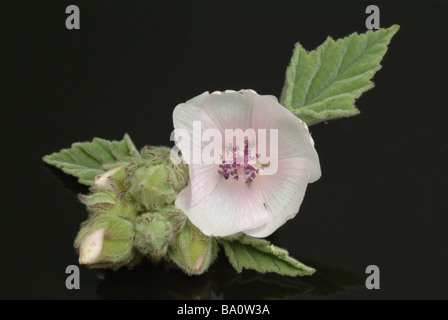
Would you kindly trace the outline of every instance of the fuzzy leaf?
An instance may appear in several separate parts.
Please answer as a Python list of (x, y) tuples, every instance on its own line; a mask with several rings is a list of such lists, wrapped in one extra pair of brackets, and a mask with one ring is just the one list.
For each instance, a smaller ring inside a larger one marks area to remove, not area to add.
[(130, 157), (141, 157), (138, 151), (127, 134), (124, 137), (121, 141), (110, 141), (98, 138), (94, 138), (92, 142), (80, 142), (72, 144), (71, 148), (62, 150), (47, 156), (43, 157), (43, 161), (60, 169), (66, 173), (77, 177), (79, 182), (86, 185), (93, 185), (95, 180), (95, 176), (102, 174), (107, 171), (102, 166), (116, 162), (121, 158)]
[(267, 240), (255, 238), (247, 236), (244, 236), (237, 240), (229, 240), (221, 237), (218, 241), (222, 244), (231, 264), (239, 273), (244, 269), (251, 269), (261, 273), (274, 272), (282, 275), (295, 276), (307, 276), (312, 275), (316, 270), (303, 264), (290, 256), (286, 250), (273, 245)]
[(281, 96), (280, 103), (309, 125), (337, 118), (353, 116), (360, 112), (354, 105), (355, 100), (364, 92), (374, 86), (370, 80), (381, 67), (380, 62), (387, 50), (388, 45), (392, 37), (398, 30), (399, 26), (395, 25), (387, 29), (372, 30), (362, 34), (355, 33), (345, 38), (335, 41), (330, 37), (314, 51), (308, 52), (299, 44), (296, 45), (290, 64), (287, 69), (285, 82)]

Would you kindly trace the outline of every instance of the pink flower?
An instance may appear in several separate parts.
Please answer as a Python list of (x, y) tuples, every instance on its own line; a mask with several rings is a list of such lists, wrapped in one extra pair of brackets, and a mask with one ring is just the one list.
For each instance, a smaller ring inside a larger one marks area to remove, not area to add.
[[(307, 184), (318, 180), (321, 175), (319, 160), (306, 124), (277, 102), (277, 98), (270, 96), (261, 96), (251, 90), (244, 90), (237, 92), (228, 90), (224, 92), (204, 93), (176, 107), (173, 113), (173, 120), (176, 134), (179, 130), (188, 133), (191, 139), (187, 139), (183, 136), (175, 142), (182, 153), (183, 160), (189, 164), (190, 181), (187, 187), (179, 193), (175, 203), (205, 235), (226, 236), (241, 232), (257, 237), (266, 237), (297, 214), (305, 193)], [(210, 133), (221, 133), (222, 138), (226, 135), (226, 129), (240, 129), (244, 132), (251, 130), (258, 132), (258, 136), (245, 136), (244, 140), (231, 139), (232, 143), (217, 138), (215, 134), (210, 139)], [(220, 154), (213, 153), (214, 162), (206, 161), (198, 161), (198, 155), (194, 148), (210, 151), (211, 142), (219, 145)], [(260, 133), (264, 129), (270, 133), (265, 149), (272, 153), (268, 156), (260, 153), (263, 149)], [(200, 122), (200, 132), (196, 131)]]

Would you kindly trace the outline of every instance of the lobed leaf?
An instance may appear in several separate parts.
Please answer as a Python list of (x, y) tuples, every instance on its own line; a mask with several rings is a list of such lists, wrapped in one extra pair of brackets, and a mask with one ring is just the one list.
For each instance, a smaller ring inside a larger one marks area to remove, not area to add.
[(267, 240), (250, 237), (246, 235), (239, 239), (235, 240), (220, 238), (219, 241), (222, 244), (231, 264), (239, 273), (244, 269), (251, 269), (261, 273), (272, 272), (282, 275), (295, 276), (308, 276), (314, 273), (315, 269), (305, 265), (297, 260), (291, 257), (286, 250), (273, 245)]
[(92, 142), (80, 142), (72, 144), (71, 148), (65, 149), (43, 157), (43, 161), (60, 169), (66, 173), (77, 177), (79, 182), (86, 185), (94, 185), (96, 175), (102, 174), (107, 171), (103, 166), (109, 164), (114, 163), (123, 158), (130, 157), (140, 157), (140, 155), (127, 133), (121, 141), (110, 141), (98, 138), (94, 138)]
[(360, 97), (362, 93), (374, 86), (370, 79), (381, 67), (380, 63), (394, 34), (398, 31), (399, 26), (395, 25), (387, 29), (382, 29), (375, 31), (371, 30), (363, 34), (354, 33), (348, 37), (335, 41), (330, 37), (314, 51), (308, 52), (299, 44), (296, 45), (290, 64), (287, 69), (285, 82), (282, 92), (280, 103), (309, 125), (337, 118), (353, 116), (360, 112), (354, 105), (355, 100)]

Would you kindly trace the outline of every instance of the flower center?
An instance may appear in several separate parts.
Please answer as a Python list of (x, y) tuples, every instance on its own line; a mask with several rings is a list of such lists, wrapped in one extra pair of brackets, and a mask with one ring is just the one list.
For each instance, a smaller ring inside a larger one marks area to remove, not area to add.
[(259, 170), (263, 169), (263, 165), (258, 162), (259, 154), (251, 155), (250, 152), (250, 146), (248, 140), (245, 140), (244, 145), (244, 151), (242, 156), (239, 150), (239, 146), (233, 146), (231, 143), (226, 150), (226, 159), (222, 159), (222, 164), (219, 165), (218, 173), (223, 176), (226, 181), (231, 177), (237, 181), (241, 178), (244, 179), (245, 184), (250, 185), (256, 177), (259, 172)]

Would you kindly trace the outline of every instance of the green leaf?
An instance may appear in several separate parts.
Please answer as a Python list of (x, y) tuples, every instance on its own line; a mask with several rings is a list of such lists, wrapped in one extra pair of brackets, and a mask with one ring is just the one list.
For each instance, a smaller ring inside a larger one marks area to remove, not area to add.
[(140, 155), (127, 133), (121, 141), (110, 141), (98, 138), (94, 138), (92, 142), (80, 142), (72, 144), (71, 148), (62, 150), (47, 156), (43, 157), (43, 161), (60, 169), (66, 173), (77, 177), (79, 182), (86, 185), (93, 185), (95, 180), (95, 176), (102, 174), (107, 171), (103, 166), (109, 164), (114, 163), (123, 158), (130, 157), (140, 157)]
[(294, 276), (308, 276), (314, 273), (315, 269), (305, 265), (290, 256), (286, 250), (273, 245), (267, 240), (255, 238), (246, 235), (236, 240), (231, 240), (219, 237), (218, 241), (222, 244), (231, 264), (239, 273), (244, 269), (251, 269), (261, 273), (272, 272), (283, 275)]
[(355, 33), (343, 39), (335, 41), (329, 38), (314, 51), (308, 52), (299, 44), (296, 45), (290, 64), (287, 69), (285, 82), (282, 92), (280, 103), (309, 125), (337, 118), (353, 116), (360, 112), (354, 105), (355, 100), (364, 92), (374, 86), (370, 80), (381, 67), (380, 62), (387, 50), (388, 45), (392, 37), (398, 30), (400, 26), (394, 25), (388, 29), (372, 30), (362, 34)]

